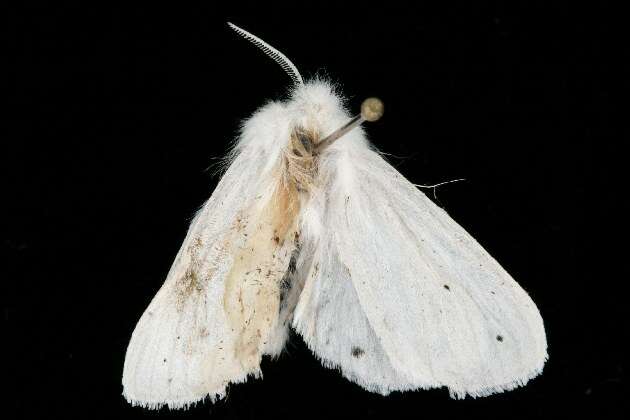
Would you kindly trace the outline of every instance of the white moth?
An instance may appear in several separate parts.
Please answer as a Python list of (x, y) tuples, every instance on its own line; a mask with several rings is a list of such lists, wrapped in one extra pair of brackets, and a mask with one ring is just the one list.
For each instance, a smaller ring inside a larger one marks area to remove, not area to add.
[(209, 200), (196, 215), (165, 282), (137, 324), (127, 351), (122, 380), (126, 399), (133, 404), (151, 408), (184, 408), (209, 396), (213, 401), (226, 395), (226, 386), (259, 375), (262, 356), (279, 356), (292, 327), (327, 368), (338, 368), (345, 377), (370, 391), (385, 395), (393, 391), (446, 387), (453, 398), (484, 396), (521, 386), (540, 373), (548, 355), (542, 318), (530, 297), (470, 235), (371, 148), (359, 123), (380, 118), (383, 104), (374, 99), (365, 101), (360, 115), (351, 120), (342, 99), (326, 81), (304, 81), (295, 67), (285, 56), (255, 36), (231, 24), (229, 25), (280, 63), (296, 83), (289, 101), (267, 103), (244, 123), (240, 138), (229, 157), (231, 163)]

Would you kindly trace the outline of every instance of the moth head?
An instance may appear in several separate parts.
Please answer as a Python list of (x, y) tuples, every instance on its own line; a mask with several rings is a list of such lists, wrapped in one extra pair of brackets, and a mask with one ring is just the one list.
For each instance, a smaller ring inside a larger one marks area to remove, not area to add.
[(337, 140), (365, 121), (376, 121), (383, 115), (384, 109), (383, 103), (377, 98), (369, 98), (363, 101), (359, 115), (351, 116), (343, 105), (344, 101), (340, 95), (336, 93), (334, 86), (329, 82), (321, 80), (316, 80), (296, 87), (287, 108), (292, 116), (293, 126), (291, 132), (303, 142), (312, 143), (315, 154), (323, 151), (330, 146)]
[(308, 146), (313, 153), (321, 141), (327, 134), (333, 131), (348, 120), (350, 116), (344, 105), (344, 99), (336, 90), (333, 84), (325, 80), (314, 80), (294, 87), (290, 99), (286, 102), (287, 119), (291, 121), (289, 131), (292, 137), (296, 137), (301, 143)]
[(336, 93), (332, 84), (322, 80), (316, 80), (305, 83), (296, 66), (283, 54), (261, 39), (228, 21), (228, 25), (240, 35), (251, 42), (281, 66), (293, 81), (294, 85), (292, 97), (286, 107), (291, 125), (289, 129), (292, 143), (296, 143), (310, 154), (317, 154), (328, 148), (338, 139), (365, 121), (376, 121), (382, 116), (384, 109), (383, 104), (378, 98), (368, 98), (362, 103), (360, 113), (353, 117), (345, 110), (341, 96)]

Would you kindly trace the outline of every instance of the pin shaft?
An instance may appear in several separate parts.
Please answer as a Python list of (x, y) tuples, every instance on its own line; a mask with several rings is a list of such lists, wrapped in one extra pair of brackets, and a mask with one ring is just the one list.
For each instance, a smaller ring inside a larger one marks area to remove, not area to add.
[(316, 151), (320, 151), (324, 149), (329, 146), (338, 139), (365, 121), (365, 119), (359, 114), (354, 117), (343, 126), (332, 133), (318, 143), (316, 147)]
[(316, 153), (321, 151), (353, 129), (366, 121), (370, 121), (370, 122), (378, 120), (383, 114), (383, 103), (377, 98), (372, 98), (365, 99), (361, 105), (361, 112), (340, 128), (331, 133), (317, 144), (315, 148)]

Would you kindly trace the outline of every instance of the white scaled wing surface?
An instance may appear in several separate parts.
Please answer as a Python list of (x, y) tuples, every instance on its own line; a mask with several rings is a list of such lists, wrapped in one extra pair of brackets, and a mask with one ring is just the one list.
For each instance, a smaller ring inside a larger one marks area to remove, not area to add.
[(132, 404), (155, 409), (165, 405), (171, 408), (184, 408), (208, 396), (212, 399), (224, 397), (228, 383), (242, 382), (250, 375), (260, 375), (259, 363), (262, 355), (279, 351), (282, 343), (274, 343), (279, 302), (277, 285), (286, 271), (293, 244), (284, 237), (294, 238), (289, 225), (283, 222), (282, 233), (272, 231), (278, 224), (276, 219), (287, 220), (277, 197), (282, 190), (274, 173), (279, 165), (281, 148), (285, 145), (280, 140), (288, 137), (286, 124), (276, 119), (275, 115), (283, 110), (281, 105), (271, 103), (246, 123), (241, 139), (234, 152), (234, 159), (211, 197), (195, 217), (164, 284), (138, 322), (127, 350), (123, 374), (123, 394)]
[(531, 298), (494, 259), (462, 228), (367, 145), (358, 130), (345, 136), (320, 157), (318, 180), (324, 186), (305, 211), (305, 226), (316, 223), (318, 232), (312, 246), (313, 263), (302, 270), (307, 279), (295, 313), (294, 324), (309, 346), (328, 366), (339, 367), (344, 375), (369, 390), (386, 394), (391, 391), (422, 388), (447, 387), (454, 398), (486, 396), (522, 385), (540, 373), (547, 358), (545, 333), (541, 316)]

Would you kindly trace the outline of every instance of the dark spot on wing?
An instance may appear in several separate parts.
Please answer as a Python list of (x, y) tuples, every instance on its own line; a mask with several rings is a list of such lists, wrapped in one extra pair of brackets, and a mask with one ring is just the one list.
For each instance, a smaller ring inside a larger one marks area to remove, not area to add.
[(451, 291), (450, 290), (450, 287), (447, 285), (442, 286), (447, 290)]
[(291, 288), (291, 280), (290, 276), (286, 275), (284, 275), (280, 283), (280, 303), (281, 305), (286, 297), (286, 295)]
[(292, 274), (296, 272), (297, 256), (294, 251), (291, 256), (288, 268), (288, 271)]
[(503, 341), (503, 337), (501, 335), (497, 335), (496, 338), (497, 341), (501, 342)]
[(353, 346), (351, 350), (352, 357), (359, 358), (365, 353), (363, 349), (359, 347), (355, 346)]
[(279, 285), (279, 300), (280, 298), (279, 307), (279, 312), (283, 311), (287, 304), (286, 300), (292, 288), (292, 284), (293, 276), (296, 271), (297, 259), (299, 255), (299, 249), (296, 248), (292, 251), (287, 271), (282, 278)]

